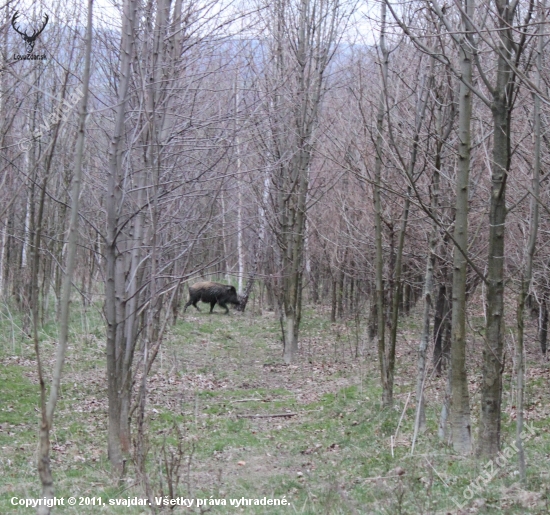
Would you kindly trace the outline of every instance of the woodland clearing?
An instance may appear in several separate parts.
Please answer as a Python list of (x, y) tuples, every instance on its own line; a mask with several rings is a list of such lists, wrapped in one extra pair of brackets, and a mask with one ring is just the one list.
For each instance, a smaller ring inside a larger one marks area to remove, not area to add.
[[(308, 308), (304, 319), (301, 351), (296, 362), (287, 366), (282, 360), (279, 324), (273, 312), (224, 315), (188, 314), (176, 323), (166, 340), (149, 377), (146, 425), (149, 486), (155, 497), (171, 496), (184, 499), (226, 499), (226, 506), (173, 506), (170, 513), (229, 513), (233, 512), (326, 514), (548, 513), (550, 454), (548, 395), (548, 363), (542, 361), (535, 346), (527, 348), (527, 423), (535, 427), (535, 435), (526, 444), (528, 475), (526, 484), (519, 484), (514, 456), (467, 499), (464, 493), (488, 467), (484, 462), (456, 455), (436, 437), (439, 411), (445, 388), (445, 379), (430, 375), (426, 387), (428, 431), (419, 437), (413, 457), (410, 453), (415, 411), (414, 392), (419, 313), (403, 318), (398, 345), (395, 405), (392, 410), (382, 409), (375, 345), (365, 337), (365, 327), (352, 318), (331, 325), (321, 307)], [(86, 311), (72, 317), (71, 339), (52, 439), (52, 465), (57, 496), (101, 498), (103, 506), (56, 507), (53, 513), (109, 513), (130, 515), (150, 512), (148, 507), (104, 505), (111, 499), (147, 498), (129, 458), (123, 483), (114, 487), (106, 452), (106, 413), (107, 407), (103, 331), (98, 312)], [(9, 332), (7, 317), (2, 318), (0, 439), (1, 445), (0, 504), (5, 515), (31, 513), (33, 509), (11, 505), (11, 497), (40, 498), (40, 485), (36, 469), (36, 437), (39, 420), (39, 392), (32, 346)], [(505, 443), (513, 441), (515, 412), (510, 399), (511, 360), (506, 360), (503, 429)], [(288, 499), (288, 506), (229, 506), (230, 499), (265, 499)], [(477, 348), (475, 302), (470, 319), (472, 355), (468, 369), (479, 370), (480, 352)], [(41, 334), (43, 351), (53, 363), (56, 324), (49, 324)], [(479, 374), (470, 376), (473, 422), (477, 423)]]

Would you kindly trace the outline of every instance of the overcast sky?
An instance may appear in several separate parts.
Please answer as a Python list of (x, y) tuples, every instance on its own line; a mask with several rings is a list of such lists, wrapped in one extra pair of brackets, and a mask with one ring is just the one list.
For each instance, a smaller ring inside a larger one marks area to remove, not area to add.
[[(87, 0), (68, 1), (52, 0), (17, 0), (13, 1), (3, 0), (4, 10), (9, 4), (11, 13), (15, 10), (19, 11), (19, 25), (24, 29), (29, 20), (41, 18), (41, 14), (48, 13), (50, 23), (75, 24), (85, 25), (87, 6)], [(373, 45), (376, 40), (376, 24), (373, 20), (377, 19), (378, 5), (378, 0), (358, 0), (353, 23), (345, 39), (349, 42), (354, 42)], [(94, 0), (94, 25), (97, 27), (101, 26), (116, 29), (120, 27), (121, 19), (121, 0)], [(256, 3), (255, 1), (239, 0), (228, 0), (232, 2), (240, 2), (244, 9), (252, 9)], [(216, 0), (216, 4), (222, 7), (225, 3)]]

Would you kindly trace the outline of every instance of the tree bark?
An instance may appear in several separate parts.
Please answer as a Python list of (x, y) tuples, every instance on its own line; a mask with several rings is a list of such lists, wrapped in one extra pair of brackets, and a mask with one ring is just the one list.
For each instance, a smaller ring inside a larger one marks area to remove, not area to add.
[(487, 318), (483, 354), (483, 378), (481, 388), (481, 408), (478, 455), (491, 458), (499, 453), (500, 446), (503, 357), (504, 311), (504, 243), (506, 212), (506, 190), (507, 176), (510, 165), (510, 123), (514, 89), (510, 60), (512, 56), (512, 47), (511, 24), (514, 14), (508, 4), (508, 0), (496, 0), (496, 6), (499, 14), (498, 53), (496, 76), (496, 85), (493, 91), (493, 99), (491, 108), (493, 119), (493, 147), (489, 217), (489, 246), (486, 303)]
[(544, 298), (541, 302), (539, 310), (539, 326), (538, 335), (541, 352), (545, 357), (547, 350), (548, 328), (549, 317), (548, 312), (547, 302)]
[(383, 138), (385, 111), (385, 90), (387, 86), (389, 55), (386, 46), (386, 24), (387, 10), (386, 5), (384, 1), (381, 5), (381, 24), (379, 45), (381, 62), (380, 63), (380, 95), (378, 103), (376, 120), (375, 159), (373, 194), (375, 217), (375, 234), (376, 260), (375, 273), (376, 305), (376, 329), (378, 356), (382, 387), (382, 401), (384, 406), (390, 406), (392, 401), (391, 387), (388, 383), (385, 334), (385, 310), (383, 238), (381, 193), (382, 185), (382, 172)]
[[(414, 451), (414, 443), (419, 432), (424, 432), (426, 428), (425, 407), (425, 402), (423, 393), (426, 374), (426, 357), (430, 334), (430, 313), (432, 306), (432, 299), (434, 268), (436, 260), (437, 228), (436, 217), (439, 205), (439, 188), (440, 178), (442, 142), (438, 141), (434, 166), (434, 172), (432, 182), (432, 188), (431, 209), (433, 217), (432, 222), (431, 232), (429, 236), (428, 249), (426, 260), (426, 268), (423, 293), (424, 299), (423, 326), (422, 334), (420, 340), (418, 354), (418, 366), (416, 391), (417, 409), (411, 455)], [(440, 115), (436, 117), (436, 127), (438, 134), (441, 134), (441, 124)]]
[[(459, 95), (459, 160), (456, 183), (455, 223), (454, 236), (455, 246), (453, 258), (452, 313), (451, 344), (451, 387), (450, 420), (453, 446), (456, 452), (463, 454), (469, 454), (472, 448), (469, 397), (466, 363), (466, 295), (468, 237), (469, 183), (471, 140), (472, 93), (467, 85), (472, 81), (472, 48), (466, 36), (462, 37), (460, 48), (461, 62), (461, 79)], [(465, 0), (463, 23), (465, 32), (471, 30), (467, 16), (472, 20), (475, 8), (473, 0)]]
[(425, 406), (425, 402), (423, 393), (426, 374), (426, 356), (430, 333), (430, 312), (432, 304), (432, 295), (434, 267), (436, 258), (435, 253), (437, 238), (436, 227), (434, 223), (430, 237), (428, 255), (426, 261), (426, 267), (424, 287), (424, 299), (423, 328), (418, 351), (418, 366), (416, 392), (417, 408), (415, 423), (413, 442), (411, 450), (411, 455), (414, 451), (414, 444), (417, 434), (426, 430)]
[(120, 477), (123, 471), (123, 454), (121, 438), (121, 397), (124, 378), (120, 374), (123, 359), (122, 336), (118, 322), (124, 319), (120, 304), (120, 295), (124, 288), (119, 283), (122, 278), (118, 270), (120, 259), (117, 247), (117, 241), (119, 234), (119, 215), (121, 196), (122, 137), (123, 137), (134, 47), (137, 1), (133, 0), (125, 0), (123, 7), (123, 28), (121, 43), (120, 81), (118, 85), (118, 101), (115, 111), (115, 125), (109, 148), (109, 162), (106, 203), (107, 219), (107, 234), (105, 244), (105, 314), (107, 325), (107, 343), (106, 347), (108, 390), (108, 453), (114, 475)]
[[(85, 64), (82, 82), (82, 96), (79, 118), (79, 126), (75, 152), (75, 161), (71, 192), (71, 211), (67, 250), (66, 268), (62, 283), (60, 305), (59, 340), (56, 352), (56, 358), (48, 402), (45, 413), (47, 417), (42, 422), (40, 433), (39, 464), (40, 477), (42, 484), (42, 497), (51, 500), (54, 496), (53, 480), (50, 464), (50, 432), (53, 426), (53, 420), (60, 389), (62, 371), (67, 349), (68, 341), (69, 313), (72, 284), (76, 260), (79, 216), (79, 206), (85, 137), (85, 130), (90, 74), (90, 69), (93, 28), (93, 0), (88, 0)], [(41, 504), (37, 511), (37, 515), (49, 515), (51, 508)]]
[[(516, 443), (518, 450), (518, 466), (521, 478), (523, 482), (526, 477), (525, 453), (522, 440), (520, 435), (523, 431), (524, 405), (524, 378), (525, 374), (524, 351), (524, 320), (525, 302), (530, 289), (539, 222), (539, 207), (541, 156), (541, 99), (539, 94), (534, 93), (534, 127), (535, 149), (534, 164), (532, 176), (532, 193), (530, 205), (529, 235), (524, 257), (525, 263), (518, 296), (517, 315), (517, 333), (515, 353), (516, 359)], [(542, 59), (544, 48), (544, 36), (546, 1), (542, 0), (540, 7), (538, 35), (538, 46), (535, 67), (535, 83), (540, 90), (543, 86), (542, 81), (543, 64)]]

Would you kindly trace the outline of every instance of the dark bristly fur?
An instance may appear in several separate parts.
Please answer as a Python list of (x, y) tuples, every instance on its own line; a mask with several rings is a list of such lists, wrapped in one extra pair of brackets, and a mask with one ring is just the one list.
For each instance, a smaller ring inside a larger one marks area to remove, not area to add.
[(184, 313), (188, 306), (192, 304), (199, 312), (200, 310), (196, 303), (200, 301), (211, 304), (210, 312), (211, 314), (216, 303), (221, 307), (226, 309), (226, 314), (230, 313), (226, 303), (229, 303), (237, 306), (241, 304), (234, 286), (208, 281), (196, 283), (189, 287), (189, 299), (184, 308)]

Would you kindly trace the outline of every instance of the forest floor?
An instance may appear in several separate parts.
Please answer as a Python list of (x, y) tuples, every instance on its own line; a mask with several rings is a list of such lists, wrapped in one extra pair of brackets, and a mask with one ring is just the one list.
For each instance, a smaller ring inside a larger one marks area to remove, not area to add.
[[(188, 311), (169, 332), (149, 379), (146, 425), (148, 464), (147, 480), (152, 498), (194, 500), (191, 508), (175, 505), (167, 513), (355, 514), (432, 514), (499, 513), (503, 514), (548, 513), (550, 501), (550, 378), (548, 362), (541, 359), (534, 343), (527, 343), (526, 420), (531, 429), (526, 440), (527, 480), (520, 482), (514, 450), (497, 463), (457, 455), (436, 436), (446, 380), (430, 373), (426, 385), (428, 431), (418, 437), (412, 456), (411, 449), (415, 411), (416, 351), (420, 328), (418, 312), (404, 319), (399, 332), (394, 409), (381, 409), (377, 353), (373, 342), (368, 342), (363, 318), (330, 324), (327, 311), (308, 309), (303, 318), (300, 355), (292, 366), (282, 363), (279, 323), (273, 312), (221, 315)], [(104, 513), (133, 515), (151, 513), (150, 508), (115, 504), (146, 498), (143, 482), (138, 483), (131, 456), (122, 485), (112, 480), (106, 453), (106, 392), (104, 332), (99, 313), (90, 309), (75, 316), (52, 438), (52, 468), (58, 497), (74, 497), (78, 505), (58, 507), (52, 512), (82, 515)], [(0, 515), (35, 513), (35, 509), (12, 505), (12, 498), (40, 498), (40, 489), (36, 466), (38, 415), (38, 385), (32, 341), (21, 338), (8, 311), (3, 308), (0, 329)], [(470, 378), (473, 434), (476, 438), (479, 406), (480, 356), (483, 313), (470, 312)], [(504, 385), (503, 450), (514, 441), (515, 419), (511, 376), (513, 337), (510, 331)], [(51, 368), (57, 328), (52, 322), (41, 331), (45, 368)]]

